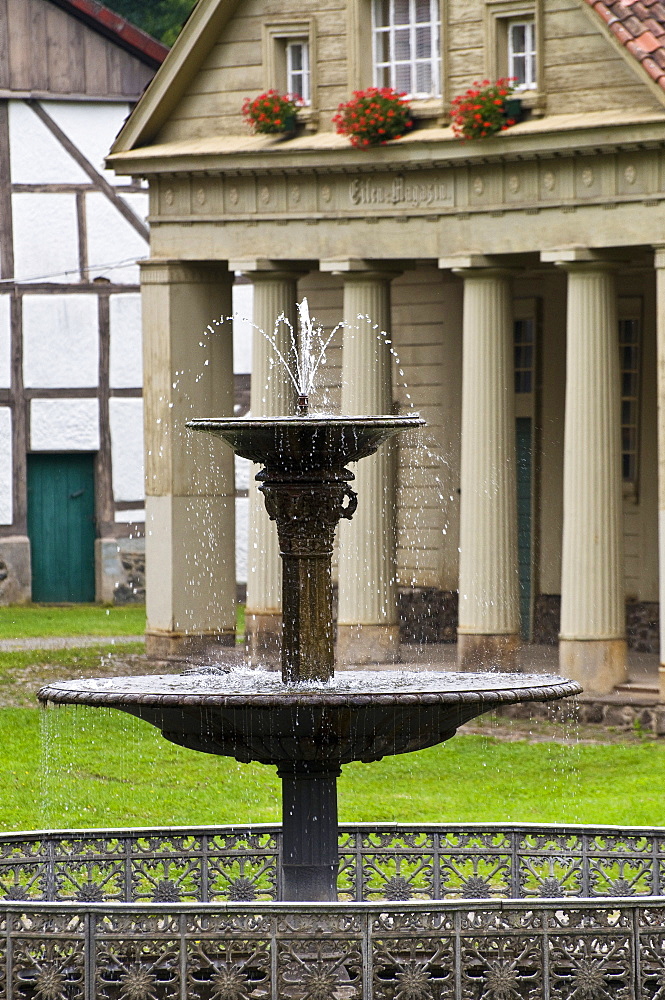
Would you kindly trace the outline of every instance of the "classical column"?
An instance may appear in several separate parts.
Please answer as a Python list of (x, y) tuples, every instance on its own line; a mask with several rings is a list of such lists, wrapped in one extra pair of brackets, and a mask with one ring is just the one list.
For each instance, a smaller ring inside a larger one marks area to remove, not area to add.
[[(274, 347), (287, 359), (292, 349), (292, 333), (297, 334), (297, 281), (302, 272), (289, 270), (279, 263), (266, 260), (231, 262), (231, 267), (242, 271), (253, 283), (253, 323), (251, 396), (250, 413), (253, 418), (285, 415), (295, 413), (295, 390)], [(255, 664), (271, 664), (278, 659), (281, 641), (281, 567), (276, 526), (268, 517), (263, 498), (254, 477), (257, 467), (250, 476), (249, 503), (248, 572), (246, 613), (246, 647), (251, 662)], [(289, 321), (276, 324), (282, 315)]]
[[(519, 645), (519, 597), (517, 539), (516, 478), (512, 299), (510, 272), (470, 258), (454, 270), (464, 278), (463, 333), (463, 374), (462, 397), (458, 665), (461, 670), (474, 670), (497, 666), (509, 670), (516, 670), (516, 652)], [(456, 262), (440, 261), (442, 267)]]
[(657, 375), (658, 449), (658, 498), (659, 566), (660, 634), (659, 698), (661, 702), (665, 702), (665, 247), (655, 247), (656, 288), (657, 298)]
[[(353, 521), (345, 521), (339, 526), (337, 659), (340, 663), (355, 664), (396, 661), (399, 657), (399, 632), (396, 578), (395, 458), (394, 447), (387, 443), (375, 454), (353, 468), (356, 478), (352, 485), (358, 496), (358, 508)], [(356, 415), (391, 414), (393, 410), (390, 345), (391, 335), (390, 282), (397, 272), (372, 269), (372, 264), (361, 261), (327, 262), (321, 263), (321, 269), (341, 273), (344, 281), (342, 388), (341, 410), (343, 414)]]
[(151, 260), (141, 265), (145, 380), (146, 529), (147, 653), (157, 658), (208, 655), (219, 646), (235, 644), (235, 526), (233, 457), (230, 449), (212, 436), (186, 430), (185, 422), (192, 417), (233, 413), (233, 372), (231, 323), (215, 325), (215, 320), (231, 314), (232, 275), (218, 266)]
[(567, 359), (564, 452), (564, 485), (560, 652), (560, 670), (565, 676), (578, 680), (588, 692), (607, 693), (626, 679), (625, 603), (620, 423), (620, 378), (614, 265), (591, 257), (590, 252), (578, 251), (557, 255), (542, 255), (565, 268), (568, 275), (567, 308)]

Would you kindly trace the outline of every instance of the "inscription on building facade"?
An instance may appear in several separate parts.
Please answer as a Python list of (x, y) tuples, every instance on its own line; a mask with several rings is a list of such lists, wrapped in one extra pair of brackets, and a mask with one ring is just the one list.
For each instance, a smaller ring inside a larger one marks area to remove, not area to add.
[(449, 186), (445, 181), (408, 180), (398, 175), (390, 181), (377, 181), (370, 178), (356, 178), (349, 183), (349, 201), (355, 207), (380, 206), (397, 206), (419, 208), (448, 204), (450, 200)]

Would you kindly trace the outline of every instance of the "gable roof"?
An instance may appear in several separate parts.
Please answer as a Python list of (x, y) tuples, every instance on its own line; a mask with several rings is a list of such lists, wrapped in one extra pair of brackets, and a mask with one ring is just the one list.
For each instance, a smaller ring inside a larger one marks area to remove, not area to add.
[(665, 91), (665, 3), (659, 0), (591, 0), (583, 1), (601, 18), (616, 44), (632, 57), (633, 62), (639, 64), (660, 91)]
[(55, 5), (121, 46), (146, 64), (156, 69), (161, 65), (169, 52), (169, 48), (116, 13), (95, 0), (49, 0)]
[(233, 14), (240, 0), (199, 0), (170, 52), (169, 57), (160, 68), (117, 138), (111, 153), (123, 152), (150, 143), (168, 118), (218, 39), (220, 33)]

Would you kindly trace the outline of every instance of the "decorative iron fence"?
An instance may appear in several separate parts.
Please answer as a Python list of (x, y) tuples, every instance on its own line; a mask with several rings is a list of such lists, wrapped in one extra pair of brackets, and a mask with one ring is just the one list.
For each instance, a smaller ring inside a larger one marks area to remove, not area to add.
[[(643, 897), (665, 895), (665, 829), (631, 829), (521, 825), (384, 825), (341, 826), (340, 835), (339, 899), (343, 902), (478, 899)], [(281, 833), (278, 826), (46, 832), (0, 835), (0, 899), (31, 901), (202, 903), (271, 901), (279, 899)]]
[(120, 904), (6, 904), (0, 917), (0, 996), (5, 1000), (281, 1000), (585, 1000), (660, 1000), (665, 992), (665, 905), (663, 900), (616, 900), (608, 901), (488, 901), (472, 906), (468, 901), (365, 904), (297, 904), (289, 903), (131, 906)]

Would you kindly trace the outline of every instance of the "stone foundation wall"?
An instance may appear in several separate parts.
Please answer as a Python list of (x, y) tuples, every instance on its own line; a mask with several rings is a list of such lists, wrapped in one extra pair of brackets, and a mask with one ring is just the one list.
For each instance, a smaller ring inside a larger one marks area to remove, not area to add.
[(629, 602), (626, 607), (626, 618), (628, 645), (630, 649), (640, 652), (659, 654), (659, 606), (657, 602)]
[(458, 596), (457, 591), (447, 591), (434, 588), (415, 588), (399, 590), (398, 600), (401, 641), (405, 643), (435, 643), (440, 642), (453, 643), (457, 640)]
[[(399, 596), (400, 633), (402, 642), (417, 643), (456, 642), (458, 597), (456, 591), (445, 591), (434, 588), (401, 589)], [(628, 602), (626, 606), (626, 627), (629, 648), (639, 652), (658, 654), (659, 650), (659, 605), (655, 602)], [(535, 599), (532, 643), (544, 645), (557, 645), (560, 627), (561, 597), (555, 594), (541, 594)]]
[(29, 539), (24, 536), (9, 536), (0, 539), (0, 605), (28, 603), (31, 599), (31, 567), (30, 544)]
[(123, 573), (123, 578), (117, 582), (114, 591), (114, 604), (121, 605), (136, 603), (145, 603), (146, 598), (145, 583), (145, 552), (144, 545), (129, 548), (123, 545), (124, 540), (120, 540), (119, 558)]

